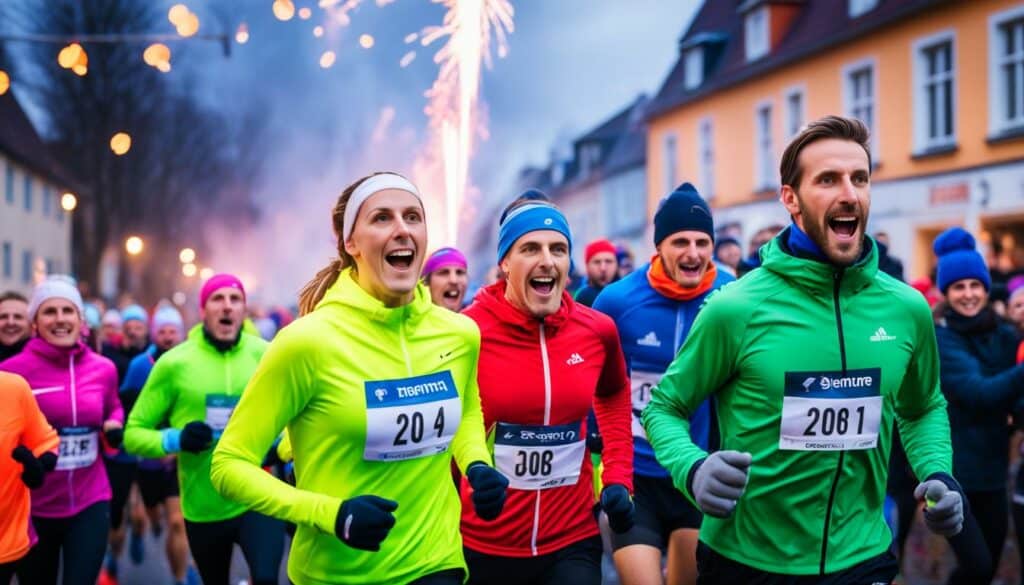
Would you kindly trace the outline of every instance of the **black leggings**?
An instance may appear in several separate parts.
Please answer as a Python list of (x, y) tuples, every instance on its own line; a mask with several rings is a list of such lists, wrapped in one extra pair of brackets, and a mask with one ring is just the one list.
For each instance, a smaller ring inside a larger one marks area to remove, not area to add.
[(464, 548), (465, 558), (470, 572), (468, 585), (599, 585), (602, 579), (601, 572), (601, 558), (603, 547), (600, 536), (594, 536), (569, 545), (555, 552), (534, 557), (506, 557), (489, 555)]
[(12, 561), (8, 563), (0, 563), (0, 585), (10, 585), (11, 580), (15, 572), (15, 567), (18, 561)]
[(231, 519), (215, 522), (197, 522), (185, 521), (187, 538), (192, 555), (204, 585), (228, 585), (234, 543), (239, 545), (248, 564), (253, 585), (276, 584), (283, 552), (284, 538), (284, 525), (283, 521), (250, 511)]
[(949, 538), (950, 545), (958, 559), (958, 565), (947, 581), (948, 585), (967, 585), (981, 583), (990, 583), (998, 567), (1008, 527), (1007, 495), (1005, 490), (966, 492), (970, 513), (966, 516), (963, 530), (956, 536)]
[(63, 518), (32, 517), (32, 521), (38, 535), (38, 542), (18, 564), (16, 572), (20, 583), (37, 585), (56, 585), (59, 565), (63, 555), (63, 585), (94, 585), (99, 574), (106, 548), (109, 523), (110, 501), (102, 501), (89, 506), (74, 516)]
[(116, 530), (122, 526), (126, 506), (130, 493), (132, 484), (135, 480), (138, 466), (136, 462), (124, 462), (103, 458), (112, 494), (110, 520), (110, 527)]

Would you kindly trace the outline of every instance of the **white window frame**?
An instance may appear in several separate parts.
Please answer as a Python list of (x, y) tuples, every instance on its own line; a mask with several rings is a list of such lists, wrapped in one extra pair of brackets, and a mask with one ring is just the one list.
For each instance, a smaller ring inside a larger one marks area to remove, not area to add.
[(879, 127), (880, 103), (879, 89), (880, 90), (878, 61), (876, 57), (869, 57), (851, 62), (841, 68), (841, 81), (843, 101), (843, 108), (846, 116), (854, 117), (854, 109), (861, 104), (855, 104), (852, 88), (852, 75), (864, 69), (871, 69), (871, 102), (872, 118), (869, 127), (869, 144), (873, 166), (879, 163), (880, 144)]
[(856, 18), (874, 9), (878, 5), (878, 0), (849, 0), (848, 5), (849, 18)]
[[(770, 13), (767, 5), (761, 5), (747, 12), (744, 17), (744, 45), (746, 60), (750, 62), (761, 58), (768, 54), (770, 49)], [(755, 20), (758, 16), (761, 20)]]
[(697, 46), (687, 49), (684, 56), (685, 62), (685, 66), (684, 89), (691, 90), (698, 88), (703, 83), (704, 71), (704, 52), (702, 46)]
[[(775, 104), (770, 100), (764, 100), (757, 103), (754, 108), (755, 148), (755, 168), (754, 185), (755, 193), (775, 189), (777, 182), (774, 165), (776, 144), (774, 138), (775, 125), (774, 120)], [(762, 114), (766, 109), (768, 113), (767, 128), (768, 136), (764, 135), (764, 128), (762, 124)], [(764, 150), (764, 144), (767, 140), (767, 151)]]
[(677, 180), (679, 176), (678, 169), (679, 157), (678, 146), (679, 142), (676, 132), (668, 132), (662, 138), (662, 155), (664, 160), (663, 177), (665, 184), (664, 193), (671, 193), (678, 184)]
[[(914, 87), (912, 108), (914, 120), (914, 154), (923, 154), (930, 150), (954, 146), (957, 142), (958, 111), (957, 88), (957, 47), (955, 30), (947, 29), (916, 40), (911, 44)], [(928, 106), (926, 86), (939, 80), (929, 78), (927, 51), (948, 43), (950, 47), (950, 71), (948, 75), (952, 80), (949, 102), (952, 112), (952, 125), (949, 135), (937, 138), (928, 137), (931, 112)]]
[(709, 116), (701, 119), (698, 125), (698, 140), (700, 160), (699, 165), (699, 172), (701, 184), (701, 193), (706, 200), (713, 200), (715, 196), (715, 168), (714, 145), (714, 134), (713, 119)]
[[(990, 15), (989, 24), (989, 134), (993, 137), (1007, 131), (1024, 129), (1024, 107), (1024, 103), (1020, 104), (1016, 119), (1008, 120), (1004, 117), (1006, 109), (1006, 90), (1001, 72), (1001, 68), (1004, 63), (1002, 52), (1003, 43), (1000, 29), (1006, 22), (1024, 18), (1024, 5)], [(1018, 73), (1018, 91), (1024, 94), (1024, 74)]]
[[(783, 94), (785, 133), (787, 139), (794, 137), (807, 122), (807, 103), (806, 96), (807, 92), (805, 83), (788, 87)], [(791, 98), (795, 96), (800, 96), (799, 120), (794, 120), (793, 111), (791, 107)]]

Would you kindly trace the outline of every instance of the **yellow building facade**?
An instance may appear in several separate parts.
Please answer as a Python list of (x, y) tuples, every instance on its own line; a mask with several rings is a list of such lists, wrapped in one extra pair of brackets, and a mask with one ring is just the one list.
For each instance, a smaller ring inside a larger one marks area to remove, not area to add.
[[(702, 45), (700, 40), (718, 32), (700, 13), (683, 39), (678, 70), (666, 83), (648, 118), (648, 211), (677, 183), (689, 179), (714, 204), (717, 225), (734, 224), (733, 232), (745, 239), (764, 224), (789, 222), (778, 200), (779, 160), (788, 141), (805, 122), (831, 113), (861, 117), (871, 128), (874, 169), (870, 231), (887, 231), (893, 254), (907, 262), (907, 278), (926, 275), (932, 265), (930, 242), (941, 229), (958, 223), (975, 232), (992, 253), (992, 260), (1024, 267), (1024, 77), (1024, 3), (1012, 0), (941, 2), (916, 10), (885, 5), (912, 3), (889, 0), (850, 2), (872, 6), (857, 18), (838, 12), (848, 23), (831, 23), (836, 43), (797, 29), (825, 16), (798, 13), (811, 8), (808, 3), (724, 2), (737, 5), (731, 18), (749, 21), (731, 28), (740, 34), (720, 35)], [(761, 57), (750, 58), (751, 17), (757, 11), (766, 22), (768, 49)], [(703, 75), (685, 71), (700, 60), (687, 52), (699, 47), (705, 60), (717, 50), (719, 64), (703, 67)], [(685, 83), (691, 91), (669, 88), (672, 83)]]

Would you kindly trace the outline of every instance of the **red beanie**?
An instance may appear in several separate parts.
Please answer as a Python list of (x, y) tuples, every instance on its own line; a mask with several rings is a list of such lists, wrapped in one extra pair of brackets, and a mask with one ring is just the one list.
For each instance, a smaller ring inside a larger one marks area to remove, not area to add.
[(606, 252), (615, 256), (617, 252), (616, 246), (606, 239), (598, 239), (588, 244), (585, 249), (585, 263), (589, 263), (590, 259), (595, 255), (599, 253)]

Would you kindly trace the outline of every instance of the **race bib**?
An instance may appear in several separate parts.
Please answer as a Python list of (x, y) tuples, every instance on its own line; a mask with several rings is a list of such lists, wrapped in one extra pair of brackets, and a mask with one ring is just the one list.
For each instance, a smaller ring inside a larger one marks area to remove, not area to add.
[(99, 451), (99, 437), (97, 431), (89, 427), (65, 427), (58, 430), (59, 440), (58, 458), (55, 469), (60, 470), (72, 470), (88, 467), (96, 461)]
[(582, 432), (582, 421), (563, 425), (520, 425), (498, 422), (496, 426), (494, 449), (495, 465), (509, 480), (509, 487), (524, 490), (543, 490), (577, 483), (585, 453), (585, 438)]
[(208, 394), (206, 397), (206, 413), (205, 422), (217, 434), (223, 432), (241, 396), (232, 396), (220, 394)]
[(647, 436), (641, 422), (641, 414), (650, 401), (653, 388), (658, 384), (662, 375), (658, 373), (633, 370), (630, 375), (631, 387), (631, 395), (632, 415), (631, 419), (632, 436), (647, 440)]
[(367, 428), (363, 459), (378, 461), (394, 461), (434, 455), (447, 451), (461, 420), (461, 402), (450, 371), (445, 371), (422, 376), (388, 380), (368, 381), (364, 383), (366, 402)]
[(877, 444), (882, 411), (881, 372), (879, 367), (841, 372), (786, 372), (779, 446), (780, 450), (827, 451), (861, 450), (874, 448)]

